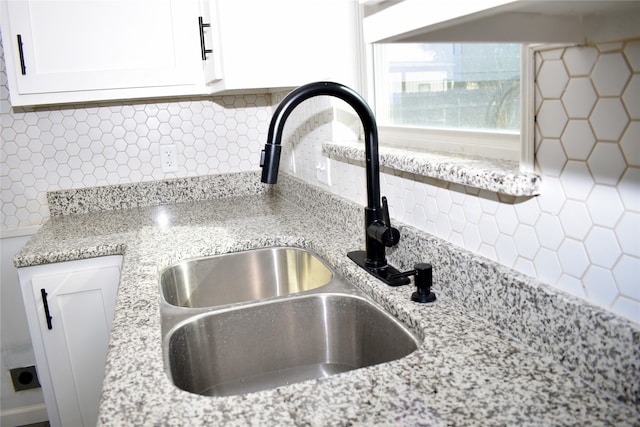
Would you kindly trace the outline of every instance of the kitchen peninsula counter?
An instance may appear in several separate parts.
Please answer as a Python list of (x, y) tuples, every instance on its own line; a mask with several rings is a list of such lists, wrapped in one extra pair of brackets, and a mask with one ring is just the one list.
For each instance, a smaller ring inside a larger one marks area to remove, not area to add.
[[(554, 290), (510, 270), (407, 226), (400, 226), (402, 237), (397, 249), (391, 250), (390, 261), (403, 270), (420, 260), (434, 264), (434, 289), (439, 299), (433, 304), (423, 305), (411, 302), (412, 286), (388, 287), (366, 273), (345, 256), (347, 252), (364, 248), (361, 208), (290, 177), (282, 177), (277, 190), (260, 185), (257, 172), (214, 177), (174, 180), (97, 189), (69, 190), (49, 194), (52, 217), (13, 259), (16, 266), (21, 267), (118, 254), (124, 255), (105, 374), (98, 424), (108, 426), (139, 425), (470, 425), (639, 425), (638, 400), (640, 326)], [(423, 340), (418, 350), (399, 360), (328, 377), (241, 396), (221, 397), (200, 396), (178, 389), (168, 380), (163, 361), (160, 310), (159, 271), (180, 260), (270, 246), (296, 246), (314, 251), (413, 330)], [(547, 337), (539, 344), (526, 337), (537, 332), (538, 324), (564, 331), (563, 336)], [(499, 307), (519, 313), (509, 323), (501, 313), (484, 317), (474, 307)], [(582, 337), (584, 329), (595, 329), (593, 338)], [(483, 289), (469, 296), (469, 286)], [(461, 263), (472, 263), (462, 272)]]

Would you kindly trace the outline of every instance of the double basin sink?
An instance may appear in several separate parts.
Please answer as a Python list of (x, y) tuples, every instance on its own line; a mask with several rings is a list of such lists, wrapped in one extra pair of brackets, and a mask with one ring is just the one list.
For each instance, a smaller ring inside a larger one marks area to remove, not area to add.
[(213, 396), (239, 395), (345, 372), (402, 358), (416, 350), (420, 342), (413, 333), (316, 255), (304, 249), (277, 247), (252, 250), (184, 261), (167, 268), (160, 274), (161, 307), (165, 369), (171, 381), (179, 388), (192, 393)]

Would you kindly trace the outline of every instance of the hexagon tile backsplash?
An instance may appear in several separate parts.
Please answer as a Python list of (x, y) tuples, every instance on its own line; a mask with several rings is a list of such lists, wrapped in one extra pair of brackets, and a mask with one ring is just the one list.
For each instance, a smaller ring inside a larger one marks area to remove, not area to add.
[[(524, 200), (384, 169), (381, 179), (382, 191), (388, 197), (393, 217), (634, 320), (640, 323), (640, 40), (554, 49), (537, 52), (536, 110), (536, 167), (543, 177), (541, 196)], [(1, 226), (4, 231), (40, 224), (48, 218), (45, 191), (60, 189), (136, 182), (166, 178), (256, 170), (272, 109), (271, 95), (246, 95), (209, 98), (80, 105), (12, 111), (9, 105), (3, 56), (0, 61), (1, 215)], [(289, 121), (296, 131), (293, 147), (285, 147), (285, 152), (295, 151), (296, 176), (364, 205), (364, 172), (358, 163), (330, 158), (331, 182), (329, 186), (317, 180), (315, 171), (321, 139), (334, 136), (341, 124), (329, 123), (332, 117), (325, 101), (300, 108), (306, 114), (317, 115), (314, 120), (294, 114)], [(176, 174), (165, 174), (160, 171), (159, 144), (176, 144), (181, 168)], [(289, 169), (284, 162), (281, 173)]]
[[(183, 98), (156, 102), (152, 100), (115, 103), (44, 107), (12, 111), (9, 101), (4, 54), (0, 50), (0, 137), (2, 141), (1, 162), (1, 223), (3, 230), (41, 224), (48, 218), (46, 192), (51, 190), (120, 184), (179, 177), (257, 170), (271, 112), (271, 98), (269, 94), (259, 95), (227, 96), (211, 98)], [(175, 173), (162, 173), (159, 153), (161, 144), (176, 144), (178, 155), (179, 171)]]
[[(385, 169), (381, 179), (382, 191), (388, 198), (392, 215), (400, 220), (584, 299), (588, 300), (640, 323), (640, 39), (581, 47), (554, 48), (536, 52), (536, 168), (543, 178), (541, 196), (522, 200), (455, 184), (450, 184)], [(365, 182), (361, 165), (339, 159), (330, 159), (331, 191), (364, 205)], [(311, 149), (296, 142), (295, 155), (299, 177), (323, 187), (314, 176), (314, 160), (309, 161)]]

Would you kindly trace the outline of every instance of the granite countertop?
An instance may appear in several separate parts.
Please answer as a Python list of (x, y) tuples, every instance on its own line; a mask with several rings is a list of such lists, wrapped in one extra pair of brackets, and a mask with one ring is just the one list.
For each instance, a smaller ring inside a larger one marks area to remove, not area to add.
[[(106, 367), (99, 419), (100, 425), (355, 425), (639, 425), (637, 361), (639, 329), (634, 325), (592, 310), (604, 325), (615, 320), (615, 331), (622, 329), (633, 347), (617, 338), (616, 361), (606, 361), (603, 368), (585, 375), (585, 369), (569, 367), (514, 335), (514, 331), (497, 328), (494, 322), (473, 312), (455, 297), (460, 291), (446, 291), (449, 284), (438, 269), (453, 260), (425, 259), (435, 264), (434, 288), (439, 298), (435, 304), (423, 305), (410, 302), (411, 287), (389, 288), (360, 269), (346, 257), (347, 251), (364, 248), (356, 211), (349, 205), (297, 182), (277, 193), (258, 186), (238, 186), (234, 181), (258, 180), (252, 172), (222, 184), (214, 179), (216, 198), (209, 200), (201, 191), (188, 200), (156, 197), (153, 207), (133, 200), (121, 209), (125, 190), (119, 187), (116, 198), (109, 202), (109, 190), (100, 190), (100, 208), (89, 202), (91, 192), (71, 191), (55, 193), (49, 200), (54, 206), (66, 205), (42, 227), (13, 260), (18, 267), (122, 253), (123, 263)], [(417, 351), (399, 360), (320, 379), (241, 396), (207, 397), (184, 392), (171, 384), (164, 370), (161, 342), (159, 271), (168, 265), (184, 259), (261, 247), (283, 245), (313, 250), (415, 331), (424, 340)], [(402, 226), (401, 231), (406, 241), (390, 258), (399, 260), (412, 244), (421, 252), (414, 230)], [(304, 203), (315, 203), (333, 211), (322, 217), (313, 214)], [(186, 185), (184, 180), (164, 185), (168, 191)], [(134, 199), (159, 193), (157, 188)], [(315, 192), (311, 199), (307, 191)]]
[[(541, 177), (538, 173), (520, 171), (520, 166), (518, 161), (491, 159), (460, 153), (454, 155), (430, 150), (426, 152), (422, 150), (381, 146), (379, 150), (379, 160), (381, 166), (418, 175), (423, 176), (512, 196), (531, 196), (540, 194)], [(329, 156), (334, 156), (354, 161), (364, 161), (365, 157), (364, 144), (356, 142), (340, 141), (342, 142), (325, 142), (322, 146), (323, 152)]]

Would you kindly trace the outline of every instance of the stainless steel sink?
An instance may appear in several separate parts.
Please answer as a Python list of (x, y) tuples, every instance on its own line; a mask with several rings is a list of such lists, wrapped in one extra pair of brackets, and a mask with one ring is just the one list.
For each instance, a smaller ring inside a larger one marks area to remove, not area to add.
[(235, 303), (260, 300), (271, 297), (289, 295), (311, 290), (329, 283), (332, 278), (332, 272), (321, 260), (310, 252), (296, 248), (276, 247), (239, 252), (181, 262), (164, 270), (160, 278), (162, 296), (167, 303), (181, 307), (212, 307)]
[(215, 396), (237, 395), (331, 375), (398, 359), (415, 351), (419, 343), (416, 337), (394, 318), (364, 298), (342, 294), (319, 294), (275, 301), (224, 311), (203, 314), (181, 323), (169, 334), (165, 357), (170, 377), (178, 388), (197, 394)]
[(254, 250), (186, 261), (165, 269), (160, 276), (161, 310), (165, 371), (177, 387), (192, 393), (216, 396), (237, 395), (331, 375), (398, 359), (414, 351), (420, 343), (415, 335), (334, 269), (308, 250), (278, 247)]

